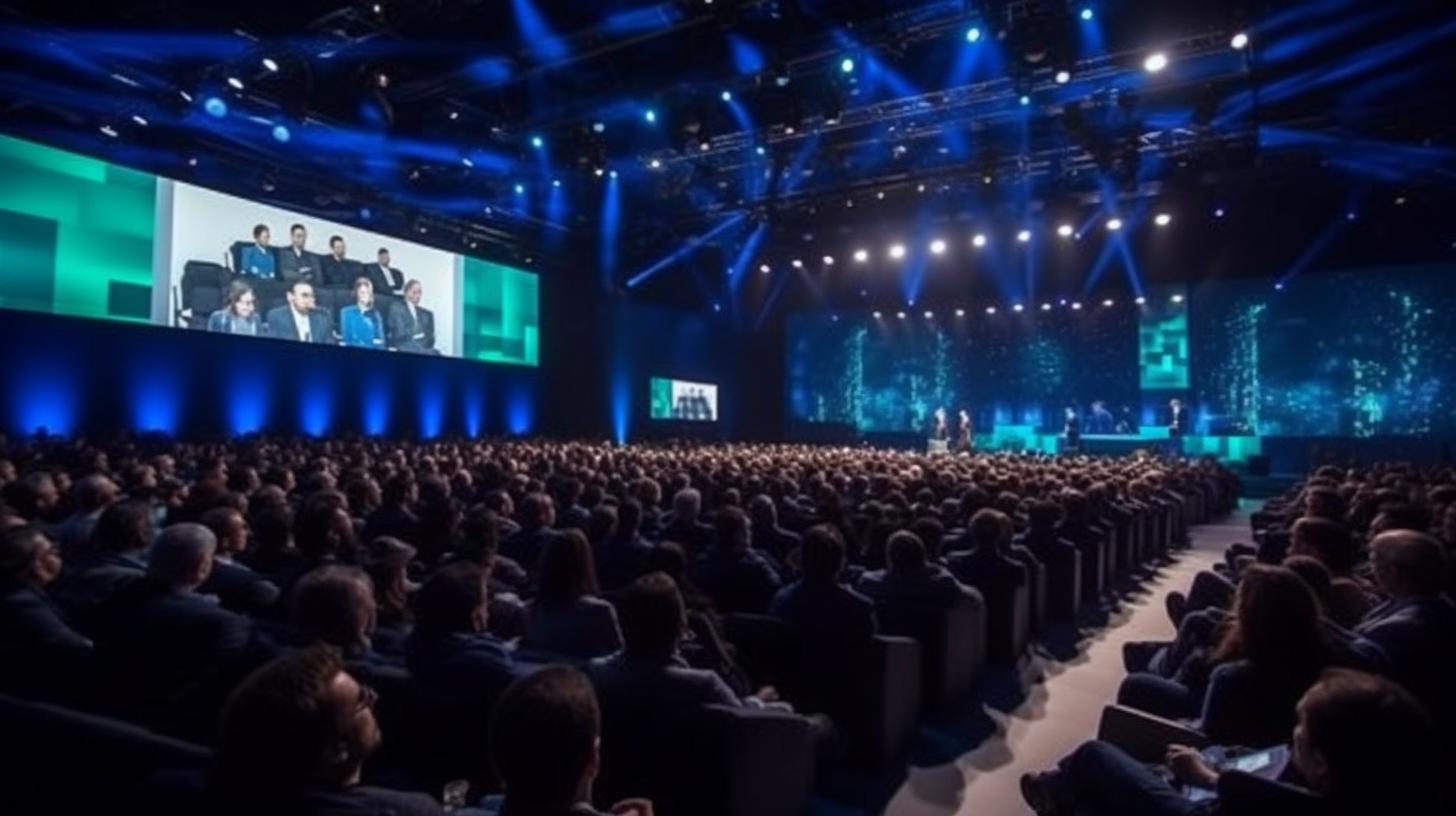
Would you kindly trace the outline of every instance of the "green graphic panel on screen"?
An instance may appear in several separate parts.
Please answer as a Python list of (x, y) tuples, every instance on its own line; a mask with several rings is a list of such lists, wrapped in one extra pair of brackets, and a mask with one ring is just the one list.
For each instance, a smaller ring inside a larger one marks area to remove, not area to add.
[(1186, 295), (1181, 287), (1169, 287), (1151, 291), (1141, 309), (1139, 324), (1139, 353), (1140, 387), (1146, 390), (1180, 390), (1189, 388), (1190, 376), (1189, 326)]
[(68, 152), (0, 136), (0, 307), (76, 316), (147, 322), (150, 317), (156, 177)]
[(539, 330), (538, 279), (535, 274), (481, 259), (466, 257), (464, 261), (463, 356), (468, 359), (490, 362), (534, 366), (539, 364)]
[(661, 378), (650, 378), (650, 419), (671, 419), (673, 415), (672, 409), (673, 405), (672, 380)]

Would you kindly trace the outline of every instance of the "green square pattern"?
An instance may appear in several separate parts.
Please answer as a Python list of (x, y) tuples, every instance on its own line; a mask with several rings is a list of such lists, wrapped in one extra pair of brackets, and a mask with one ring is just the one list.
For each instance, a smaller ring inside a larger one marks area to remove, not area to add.
[(1142, 311), (1139, 324), (1139, 353), (1140, 387), (1145, 390), (1180, 390), (1189, 388), (1190, 376), (1189, 327), (1186, 297), (1181, 297), (1175, 303), (1169, 296), (1155, 297)]
[(539, 289), (537, 275), (482, 259), (466, 257), (463, 264), (462, 357), (471, 360), (529, 366), (539, 365)]

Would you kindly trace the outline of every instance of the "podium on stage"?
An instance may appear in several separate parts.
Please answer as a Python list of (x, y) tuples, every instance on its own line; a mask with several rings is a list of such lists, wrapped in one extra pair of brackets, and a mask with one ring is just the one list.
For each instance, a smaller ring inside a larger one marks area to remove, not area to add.
[(930, 454), (945, 454), (949, 453), (948, 440), (942, 439), (931, 438), (927, 440), (927, 452)]

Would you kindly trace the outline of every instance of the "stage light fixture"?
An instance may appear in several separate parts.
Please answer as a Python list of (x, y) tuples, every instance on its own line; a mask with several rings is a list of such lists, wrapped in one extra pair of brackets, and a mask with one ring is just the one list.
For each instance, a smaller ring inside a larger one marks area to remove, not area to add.
[(1012, 307), (1013, 312), (1020, 313), (1024, 311), (1024, 305), (1020, 303), (1015, 303)]
[(1157, 73), (1162, 71), (1168, 66), (1168, 56), (1163, 52), (1154, 52), (1146, 57), (1143, 63), (1144, 70), (1150, 73)]
[[(291, 137), (291, 133), (289, 128), (281, 123), (273, 127), (271, 133), (273, 138), (280, 143), (286, 143), (290, 141)], [(473, 166), (466, 156), (463, 160), (467, 166)]]
[(531, 137), (530, 143), (532, 147), (538, 150), (542, 149), (544, 146), (544, 140), (541, 136), (537, 135)]
[(984, 312), (988, 315), (994, 315), (998, 312), (995, 306), (987, 306)]
[(655, 110), (649, 108), (644, 111), (643, 115), (644, 121), (650, 124), (655, 124), (657, 120), (657, 115)]
[(1025, 243), (1029, 242), (1032, 236), (1030, 230), (1023, 229), (1018, 232), (1016, 237), (1018, 242)]
[(1031, 101), (1030, 95), (1022, 95), (1019, 99), (1019, 104), (1022, 106), (1029, 106)]
[(606, 126), (604, 122), (598, 121), (593, 123), (592, 128), (593, 132), (600, 134), (605, 132)]
[(1073, 226), (1069, 224), (1060, 224), (1057, 229), (1057, 234), (1063, 238), (1069, 238), (1073, 236), (1074, 232)]
[(107, 125), (102, 125), (99, 129), (101, 133), (109, 137), (114, 138), (118, 138), (118, 132), (109, 124)]
[(904, 320), (906, 317), (906, 313), (903, 311), (899, 311), (896, 315), (897, 319)]
[(856, 250), (853, 254), (854, 261), (858, 263), (865, 263), (868, 261), (869, 255), (868, 251), (862, 248)]
[(966, 31), (966, 40), (970, 43), (978, 43), (982, 36), (982, 33), (979, 27), (975, 27), (973, 26)]
[(1081, 302), (1072, 302), (1070, 307), (1074, 310), (1081, 310), (1082, 306)]
[(221, 118), (227, 115), (228, 111), (228, 107), (225, 101), (217, 97), (209, 97), (204, 103), (203, 107), (206, 113), (216, 118)]
[(1094, 19), (1094, 12), (1092, 8), (1088, 7), (1084, 7), (1080, 12), (1080, 19), (1084, 21), (1090, 21)]
[(1171, 214), (1164, 212), (1156, 214), (1154, 221), (1157, 226), (1162, 227), (1168, 226), (1171, 222)]
[(608, 176), (611, 179), (618, 179), (618, 171), (614, 169), (609, 171)]
[(1225, 212), (1224, 208), (1220, 207), (1215, 209), (1213, 214), (1215, 218), (1221, 219), (1225, 216)]
[(796, 258), (791, 261), (791, 266), (795, 269), (802, 270), (804, 265), (801, 259)]
[(460, 115), (459, 111), (453, 110), (448, 113), (448, 119), (452, 121), (456, 121), (459, 119)]
[(1171, 302), (1176, 304), (1184, 302), (1184, 296), (1181, 294), (1175, 294), (1170, 297)]
[(965, 310), (961, 308), (955, 309), (955, 315), (958, 317), (965, 317)]
[(720, 97), (724, 102), (731, 102), (733, 98), (731, 91), (725, 89), (721, 92)]
[(704, 137), (699, 143), (700, 152), (706, 152), (710, 150), (712, 146), (710, 140)]
[(131, 118), (133, 122), (142, 127), (145, 127), (149, 125), (149, 121), (144, 117), (138, 114), (134, 114)]
[(660, 169), (662, 165), (659, 159), (653, 158), (655, 159), (650, 160), (649, 165), (651, 169)]
[(1112, 307), (1116, 302), (1112, 299), (1105, 299), (1102, 303), (1102, 307)]
[(946, 242), (941, 239), (934, 239), (929, 246), (931, 253), (937, 255), (943, 255), (946, 251)]
[(986, 246), (987, 242), (987, 235), (981, 233), (975, 234), (972, 239), (972, 243), (975, 247), (980, 248)]
[(1283, 281), (1279, 281), (1274, 284), (1274, 289), (1277, 291), (1282, 291), (1285, 285)]
[(518, 183), (514, 185), (514, 191), (517, 195), (521, 195), (525, 193), (525, 188), (524, 184)]
[(835, 262), (835, 258), (831, 255), (825, 255), (822, 259), (823, 264), (826, 266), (832, 266)]
[(558, 188), (562, 187), (562, 183), (560, 179), (553, 179), (552, 183), (553, 187)]
[(1135, 298), (1135, 303), (1138, 305), (1144, 305), (1146, 302), (1146, 298), (1143, 296), (1139, 296)]
[(879, 311), (874, 311), (873, 313), (872, 311), (872, 315), (875, 319), (879, 319), (882, 317), (882, 313)]
[(1042, 311), (1046, 312), (1052, 310), (1052, 304), (1048, 303), (1042, 303), (1040, 307)]
[(762, 274), (770, 274), (772, 270), (771, 266), (766, 263), (760, 265), (759, 270)]
[(605, 172), (604, 168), (600, 167), (596, 167), (594, 170), (594, 174), (598, 179), (604, 176)]
[(889, 257), (896, 260), (903, 259), (906, 253), (906, 247), (902, 244), (894, 244), (889, 249)]
[(1071, 75), (1069, 71), (1064, 69), (1056, 72), (1054, 79), (1057, 84), (1066, 84), (1070, 81)]
[(924, 317), (927, 319), (933, 319), (934, 315), (933, 311), (927, 309), (924, 313)]
[(1346, 213), (1345, 218), (1347, 222), (1353, 222), (1357, 220), (1357, 214), (1352, 211)]
[(266, 57), (261, 61), (265, 69), (271, 72), (276, 72), (280, 69), (278, 64), (272, 57)]
[(1123, 222), (1120, 218), (1115, 217), (1108, 219), (1106, 225), (1107, 229), (1111, 231), (1117, 231), (1123, 228)]
[(1231, 47), (1236, 50), (1242, 50), (1247, 47), (1249, 40), (1248, 34), (1244, 32), (1239, 32), (1234, 34), (1231, 40)]
[(240, 91), (244, 89), (244, 84), (239, 78), (229, 76), (226, 80), (227, 84), (234, 89)]
[(923, 182), (917, 185), (917, 192), (922, 193), (926, 192), (926, 186)]
[(756, 147), (755, 151), (757, 155), (762, 156), (766, 155), (766, 148), (761, 145)]
[(846, 57), (841, 60), (840, 69), (842, 73), (849, 74), (854, 72), (856, 65), (854, 59)]

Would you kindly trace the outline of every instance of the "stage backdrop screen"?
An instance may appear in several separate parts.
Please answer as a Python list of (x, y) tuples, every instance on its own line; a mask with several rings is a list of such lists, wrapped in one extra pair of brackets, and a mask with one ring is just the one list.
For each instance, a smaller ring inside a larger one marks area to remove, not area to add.
[(1212, 432), (1240, 431), (1279, 436), (1369, 436), (1441, 434), (1456, 431), (1456, 322), (1456, 289), (1450, 284), (1452, 268), (1409, 267), (1329, 273), (1294, 280), (1280, 292), (1268, 281), (1233, 281), (1204, 284), (1193, 291), (1190, 313), (1194, 343), (1194, 389), (1200, 413)]
[(718, 417), (717, 385), (665, 378), (653, 377), (650, 381), (650, 419), (684, 421), (716, 421)]
[(84, 156), (7, 137), (0, 137), (0, 307), (161, 325), (275, 339), (535, 366), (539, 357), (538, 285), (534, 274), (143, 173)]
[(787, 404), (790, 421), (846, 424), (862, 432), (928, 431), (934, 410), (942, 405), (953, 418), (961, 408), (970, 411), (977, 430), (1013, 423), (1060, 430), (1065, 407), (1075, 407), (1085, 418), (1093, 401), (1102, 401), (1113, 415), (1135, 411), (1139, 395), (1138, 307), (1129, 303), (1106, 307), (1089, 304), (1079, 309), (1055, 304), (1045, 313), (1037, 305), (1021, 312), (942, 314), (926, 318), (922, 313), (871, 315), (796, 314), (789, 319), (787, 341)]

